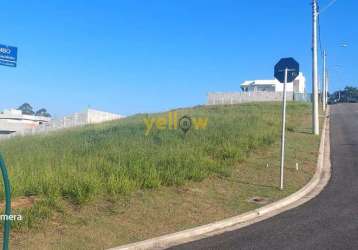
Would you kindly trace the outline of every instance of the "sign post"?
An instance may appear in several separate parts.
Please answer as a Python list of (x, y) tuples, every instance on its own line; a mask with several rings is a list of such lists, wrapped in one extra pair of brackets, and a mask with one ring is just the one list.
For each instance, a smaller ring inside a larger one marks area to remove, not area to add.
[[(11, 221), (9, 220), (11, 213), (11, 194), (10, 183), (6, 166), (0, 153), (0, 168), (2, 173), (5, 195), (5, 212), (6, 218), (4, 223), (3, 240), (3, 250), (9, 250), (10, 225)], [(17, 63), (17, 48), (12, 46), (2, 45), (0, 43), (0, 65), (12, 67), (16, 67)]]
[(275, 65), (274, 74), (275, 78), (280, 81), (283, 85), (283, 90), (282, 113), (282, 121), (281, 144), (281, 151), (280, 174), (280, 189), (283, 190), (284, 169), (285, 151), (285, 142), (286, 120), (286, 101), (287, 97), (286, 88), (287, 83), (293, 82), (299, 73), (299, 64), (292, 58), (283, 58)]

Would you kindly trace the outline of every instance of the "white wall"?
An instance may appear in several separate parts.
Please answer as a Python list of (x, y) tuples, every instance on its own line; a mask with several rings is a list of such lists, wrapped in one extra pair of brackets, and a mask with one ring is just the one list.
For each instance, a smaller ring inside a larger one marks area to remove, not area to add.
[[(283, 85), (285, 84), (281, 83), (277, 83), (276, 86), (276, 92), (283, 92)], [(286, 91), (289, 92), (293, 92), (293, 83), (291, 82), (292, 83), (287, 83), (286, 86)]]
[(88, 109), (87, 112), (87, 122), (90, 123), (101, 123), (101, 122), (114, 120), (122, 118), (122, 116), (120, 115), (106, 112), (90, 109)]
[[(18, 132), (7, 135), (1, 135), (0, 139), (5, 139), (20, 135), (31, 135), (45, 133), (62, 129), (67, 128), (82, 126), (87, 124), (98, 123), (119, 119), (123, 118), (124, 116), (106, 112), (90, 109), (89, 109), (84, 112), (77, 113), (71, 114), (73, 115), (66, 116), (60, 119), (54, 119), (47, 123), (39, 126), (35, 126), (26, 127), (20, 130), (15, 130)], [(2, 124), (0, 119), (0, 129)]]
[[(305, 93), (305, 90), (306, 80), (302, 73), (300, 71), (299, 75), (293, 82), (287, 83), (286, 87), (286, 91), (290, 92), (301, 93)], [(276, 86), (276, 92), (283, 92), (283, 83), (277, 83)]]
[[(284, 92), (232, 92), (230, 93), (209, 93), (208, 96), (208, 105), (216, 105), (231, 104), (235, 104), (253, 102), (257, 102), (278, 101), (282, 101), (283, 93)], [(293, 100), (293, 92), (287, 92), (287, 100)]]

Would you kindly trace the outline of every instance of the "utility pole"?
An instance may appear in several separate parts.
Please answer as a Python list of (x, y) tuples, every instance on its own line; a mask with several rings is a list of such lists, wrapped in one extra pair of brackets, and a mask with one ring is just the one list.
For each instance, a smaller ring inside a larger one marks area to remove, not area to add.
[(313, 43), (312, 50), (312, 59), (313, 63), (312, 68), (312, 92), (313, 97), (312, 114), (313, 134), (315, 135), (319, 135), (319, 121), (318, 114), (319, 116), (318, 109), (318, 56), (317, 35), (317, 23), (318, 15), (317, 0), (313, 0), (312, 5), (313, 10), (313, 14), (312, 45)]
[(327, 93), (326, 95), (327, 87), (327, 80), (326, 65), (326, 61), (327, 57), (326, 50), (324, 50), (323, 55), (323, 72), (322, 95), (322, 104), (323, 110), (325, 113), (326, 107), (326, 103)]
[(328, 103), (328, 98), (329, 100), (328, 96), (329, 90), (329, 74), (327, 70), (326, 71), (326, 103)]

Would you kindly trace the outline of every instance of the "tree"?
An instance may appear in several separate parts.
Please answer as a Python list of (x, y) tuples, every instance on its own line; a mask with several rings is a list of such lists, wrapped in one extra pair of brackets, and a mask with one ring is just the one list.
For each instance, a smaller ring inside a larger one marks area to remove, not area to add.
[(36, 116), (51, 117), (51, 115), (47, 112), (48, 111), (44, 108), (39, 109), (38, 112), (37, 110), (35, 114)]
[(344, 91), (345, 91), (347, 96), (351, 98), (356, 99), (358, 98), (358, 88), (353, 87), (349, 86), (346, 86), (348, 87), (345, 87)]
[(34, 112), (32, 107), (29, 103), (25, 103), (21, 105), (18, 109), (19, 110), (23, 111), (22, 112), (22, 114), (29, 115), (34, 115)]
[(358, 88), (349, 86), (347, 86), (343, 89), (345, 90), (341, 90), (335, 91), (331, 96), (330, 94), (329, 101), (331, 103), (337, 103), (342, 102), (340, 103), (349, 102), (358, 102)]

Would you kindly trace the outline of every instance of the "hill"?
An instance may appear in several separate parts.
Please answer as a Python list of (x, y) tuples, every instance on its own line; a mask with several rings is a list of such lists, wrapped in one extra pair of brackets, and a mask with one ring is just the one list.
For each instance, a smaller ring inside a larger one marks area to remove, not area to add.
[[(241, 202), (256, 193), (253, 185), (259, 183), (267, 187), (257, 193), (273, 200), (296, 190), (305, 183), (313, 173), (319, 138), (309, 134), (310, 128), (310, 105), (302, 103), (289, 103), (287, 127), (288, 133), (287, 161), (288, 165), (286, 190), (280, 193), (276, 188), (279, 174), (279, 159), (280, 119), (281, 111), (279, 103), (263, 103), (227, 106), (205, 106), (188, 109), (180, 109), (165, 113), (137, 115), (116, 121), (57, 132), (46, 135), (19, 137), (0, 143), (0, 149), (3, 154), (9, 170), (13, 197), (36, 197), (37, 202), (30, 208), (22, 208), (17, 211), (24, 214), (24, 221), (15, 223), (15, 227), (21, 236), (27, 230), (41, 227), (41, 221), (51, 221), (57, 213), (63, 215), (79, 210), (89, 212), (96, 204), (108, 201), (118, 205), (123, 203), (123, 199), (133, 202), (144, 198), (137, 197), (138, 193), (148, 190), (151, 194), (160, 193), (164, 197), (163, 204), (174, 197), (173, 193), (169, 196), (162, 194), (163, 190), (179, 189), (184, 186), (211, 181), (218, 183), (234, 179), (243, 184), (240, 198), (226, 204), (231, 212), (219, 215), (225, 217), (237, 210), (235, 202), (244, 208), (241, 212), (254, 206)], [(182, 116), (191, 117), (192, 126), (185, 134), (177, 124)], [(295, 170), (295, 162), (299, 162), (302, 170), (298, 175)], [(199, 223), (212, 219), (202, 212), (203, 220), (194, 222)], [(232, 193), (225, 193), (229, 199), (236, 191), (228, 188)], [(225, 197), (216, 197), (216, 202), (220, 203)], [(130, 235), (120, 243), (128, 242)], [(68, 224), (62, 218), (60, 224)], [(179, 221), (175, 227), (182, 227)], [(138, 212), (143, 207), (136, 207)], [(144, 239), (149, 234), (143, 234)]]

